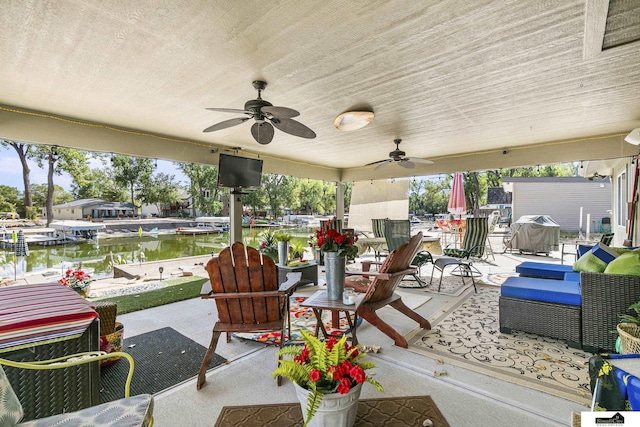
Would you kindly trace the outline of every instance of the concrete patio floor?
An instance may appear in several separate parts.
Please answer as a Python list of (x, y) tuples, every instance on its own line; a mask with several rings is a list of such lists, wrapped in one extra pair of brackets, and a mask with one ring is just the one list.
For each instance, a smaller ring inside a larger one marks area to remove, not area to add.
[[(381, 346), (381, 352), (367, 355), (377, 367), (372, 371), (385, 389), (384, 396), (370, 386), (363, 387), (362, 398), (430, 395), (451, 426), (491, 425), (496, 426), (553, 426), (570, 425), (571, 413), (589, 410), (585, 406), (535, 390), (502, 381), (455, 366), (438, 364), (435, 360), (393, 345), (393, 341), (365, 321), (358, 329), (360, 345)], [(270, 373), (277, 367), (276, 347), (233, 338), (229, 343), (221, 339), (215, 352), (229, 360), (228, 364), (211, 369), (207, 376), (207, 383), (200, 392), (196, 390), (195, 377), (184, 383), (156, 395), (155, 414), (155, 426), (213, 426), (223, 406), (284, 403), (297, 402), (293, 387), (285, 380), (280, 388)], [(211, 329), (217, 318), (214, 301), (198, 298), (119, 316), (118, 320), (124, 323), (126, 338), (168, 326), (206, 347), (211, 339)], [(523, 261), (532, 261), (560, 263), (559, 252), (539, 256), (515, 253), (500, 253), (502, 236), (493, 235), (491, 244), (496, 251), (495, 260), (474, 263), (483, 274), (513, 272), (516, 265)], [(389, 307), (379, 314), (403, 335), (408, 333), (418, 325)], [(453, 297), (429, 293), (432, 299), (415, 310), (425, 317), (431, 316)], [(411, 294), (424, 296), (424, 290), (403, 289), (405, 300), (411, 300)], [(428, 275), (431, 271), (430, 265), (423, 268), (422, 275)], [(314, 291), (312, 286), (299, 289), (302, 293)], [(436, 376), (434, 371), (446, 371), (446, 375)]]

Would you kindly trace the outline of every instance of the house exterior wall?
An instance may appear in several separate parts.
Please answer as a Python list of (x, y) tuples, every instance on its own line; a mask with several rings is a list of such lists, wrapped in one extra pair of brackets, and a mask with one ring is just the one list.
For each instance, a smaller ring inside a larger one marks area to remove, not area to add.
[[(578, 232), (580, 227), (580, 210), (582, 206), (582, 225), (583, 233), (586, 233), (588, 226), (591, 233), (599, 233), (602, 218), (613, 218), (610, 214), (612, 207), (612, 184), (610, 179), (604, 179), (596, 178), (592, 180), (578, 177), (554, 177), (552, 178), (503, 178), (503, 182), (511, 183), (513, 191), (512, 196), (513, 222), (525, 215), (548, 215), (560, 225), (561, 231), (572, 232)], [(590, 216), (588, 225), (587, 216)]]

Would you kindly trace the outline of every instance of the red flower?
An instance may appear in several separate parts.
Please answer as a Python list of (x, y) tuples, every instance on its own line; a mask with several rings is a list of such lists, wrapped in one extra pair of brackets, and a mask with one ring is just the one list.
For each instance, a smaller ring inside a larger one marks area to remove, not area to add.
[(350, 391), (351, 385), (351, 381), (347, 378), (342, 378), (339, 385), (338, 386), (336, 391), (341, 394), (346, 394)]
[(326, 346), (329, 351), (331, 351), (334, 346), (338, 341), (335, 337), (329, 337), (326, 341)]
[(356, 365), (352, 367), (349, 373), (350, 377), (355, 380), (358, 384), (361, 383), (365, 382), (366, 375), (364, 371), (361, 367)]
[(309, 379), (314, 382), (318, 381), (321, 377), (321, 372), (317, 369), (313, 369), (309, 374)]
[(345, 239), (343, 235), (336, 235), (334, 239), (337, 245), (338, 243), (338, 245), (342, 244)]

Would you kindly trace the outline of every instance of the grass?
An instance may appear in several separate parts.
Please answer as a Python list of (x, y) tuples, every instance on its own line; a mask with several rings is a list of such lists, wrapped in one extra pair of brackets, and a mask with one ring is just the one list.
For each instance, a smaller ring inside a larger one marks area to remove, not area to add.
[(171, 303), (199, 297), (202, 285), (208, 278), (197, 276), (189, 276), (164, 281), (166, 286), (163, 288), (137, 294), (124, 295), (113, 297), (97, 298), (91, 301), (110, 301), (117, 303), (117, 315), (138, 311)]

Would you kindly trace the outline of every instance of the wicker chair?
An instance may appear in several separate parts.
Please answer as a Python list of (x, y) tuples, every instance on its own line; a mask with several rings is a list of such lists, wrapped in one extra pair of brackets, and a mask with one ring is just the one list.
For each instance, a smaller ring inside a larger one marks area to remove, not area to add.
[[(126, 425), (146, 427), (153, 425), (153, 396), (146, 394), (130, 397), (130, 385), (134, 369), (133, 358), (127, 353), (86, 352), (46, 361), (30, 362), (18, 362), (0, 358), (0, 424), (24, 427), (47, 427), (56, 425), (77, 425), (106, 426), (123, 425), (123, 419), (127, 421)], [(65, 369), (83, 364), (92, 363), (115, 356), (125, 358), (129, 361), (129, 371), (124, 391), (125, 398), (111, 402), (105, 403), (85, 409), (33, 420), (18, 424), (23, 417), (23, 406), (30, 403), (19, 401), (2, 367), (4, 365), (17, 369), (44, 370)]]

